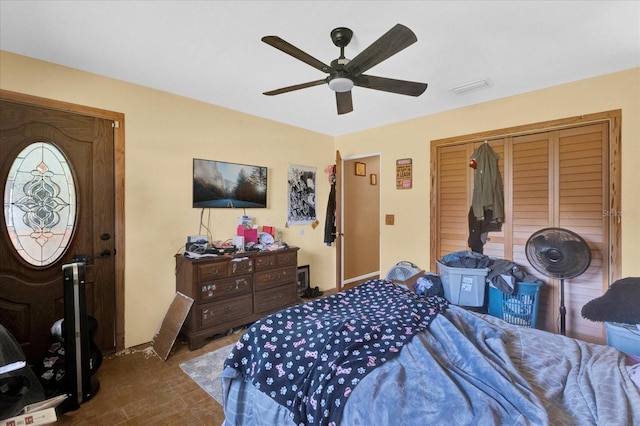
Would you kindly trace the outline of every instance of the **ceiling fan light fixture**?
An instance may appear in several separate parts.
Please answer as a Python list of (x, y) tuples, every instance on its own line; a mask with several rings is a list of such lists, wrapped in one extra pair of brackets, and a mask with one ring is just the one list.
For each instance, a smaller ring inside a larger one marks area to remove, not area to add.
[(353, 88), (354, 84), (352, 80), (346, 77), (338, 76), (329, 80), (328, 84), (331, 90), (338, 92), (348, 92)]
[(340, 56), (328, 65), (277, 36), (266, 36), (261, 38), (263, 42), (328, 75), (323, 79), (281, 88), (263, 93), (268, 96), (276, 95), (325, 84), (335, 93), (337, 111), (339, 115), (348, 113), (353, 111), (352, 95), (351, 90), (355, 86), (409, 96), (419, 96), (427, 89), (427, 84), (403, 80), (365, 75), (366, 71), (403, 50), (417, 41), (415, 33), (402, 24), (397, 24), (350, 60), (345, 57), (345, 48), (351, 40), (353, 33), (350, 29), (342, 27), (334, 29), (331, 33), (331, 38), (335, 46), (340, 47)]

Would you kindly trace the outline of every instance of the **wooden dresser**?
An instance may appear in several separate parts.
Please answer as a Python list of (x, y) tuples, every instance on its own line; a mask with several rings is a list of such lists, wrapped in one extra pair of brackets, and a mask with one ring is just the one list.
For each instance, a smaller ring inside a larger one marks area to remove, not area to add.
[(207, 338), (255, 321), (268, 314), (292, 305), (298, 302), (297, 277), (297, 247), (267, 252), (254, 252), (197, 259), (186, 258), (182, 255), (176, 255), (176, 290), (194, 299), (193, 305), (180, 332), (187, 340), (189, 349), (193, 350), (202, 346)]

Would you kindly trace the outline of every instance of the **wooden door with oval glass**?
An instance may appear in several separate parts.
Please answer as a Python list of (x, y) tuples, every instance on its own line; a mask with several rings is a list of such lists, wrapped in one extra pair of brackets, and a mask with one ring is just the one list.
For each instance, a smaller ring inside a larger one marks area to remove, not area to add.
[(0, 104), (0, 175), (4, 191), (2, 228), (0, 234), (0, 321), (16, 338), (30, 362), (37, 363), (51, 345), (51, 326), (64, 316), (62, 265), (78, 261), (86, 262), (85, 281), (87, 312), (97, 320), (98, 327), (92, 337), (103, 352), (114, 351), (116, 341), (115, 310), (115, 255), (114, 140), (114, 121), (10, 101), (3, 99)]

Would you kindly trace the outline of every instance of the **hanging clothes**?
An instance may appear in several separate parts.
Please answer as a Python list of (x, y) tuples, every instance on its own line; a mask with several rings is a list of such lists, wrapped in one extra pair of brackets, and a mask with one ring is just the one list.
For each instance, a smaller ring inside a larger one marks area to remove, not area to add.
[(324, 238), (324, 243), (329, 246), (335, 241), (336, 231), (336, 222), (335, 218), (336, 202), (336, 188), (335, 169), (334, 165), (329, 178), (331, 186), (328, 200), (325, 219)]
[(493, 220), (493, 214), (492, 210), (484, 210), (485, 215), (483, 219), (478, 219), (474, 216), (473, 207), (469, 208), (468, 218), (469, 232), (468, 245), (471, 251), (476, 253), (483, 254), (483, 247), (486, 242), (489, 232), (500, 232), (502, 223), (495, 220)]
[(488, 232), (501, 230), (501, 226), (504, 219), (504, 205), (503, 184), (498, 167), (499, 156), (486, 141), (478, 147), (472, 155), (470, 164), (476, 168), (474, 179), (474, 185), (472, 203), (469, 213), (469, 235), (468, 244), (472, 251), (482, 254), (484, 245), (486, 241)]

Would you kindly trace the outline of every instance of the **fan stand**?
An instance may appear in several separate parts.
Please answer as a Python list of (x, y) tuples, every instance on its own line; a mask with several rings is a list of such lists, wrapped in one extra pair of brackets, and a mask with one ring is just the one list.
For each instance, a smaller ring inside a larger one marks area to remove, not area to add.
[(560, 314), (560, 331), (561, 335), (566, 336), (566, 310), (564, 296), (564, 278), (560, 278), (560, 306), (559, 310)]

